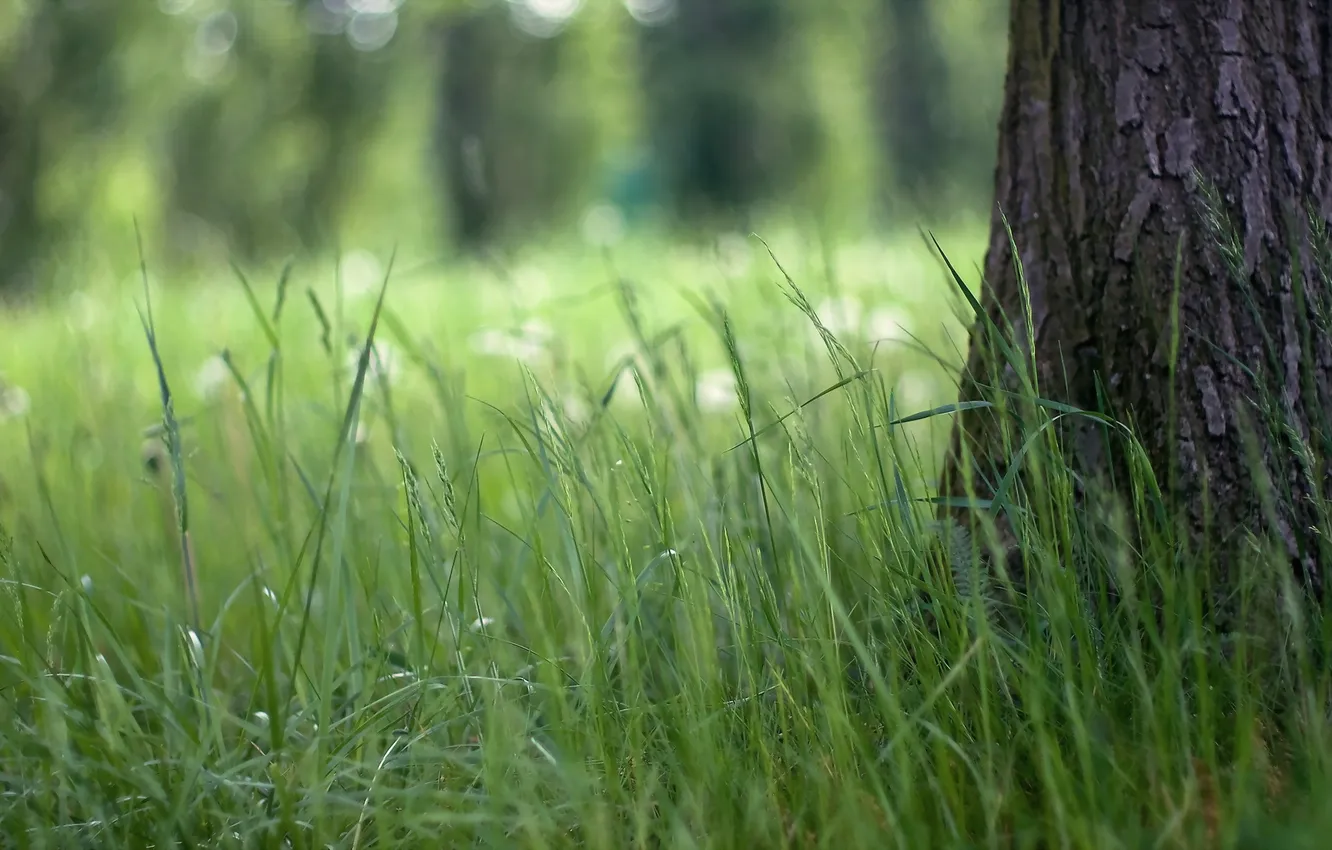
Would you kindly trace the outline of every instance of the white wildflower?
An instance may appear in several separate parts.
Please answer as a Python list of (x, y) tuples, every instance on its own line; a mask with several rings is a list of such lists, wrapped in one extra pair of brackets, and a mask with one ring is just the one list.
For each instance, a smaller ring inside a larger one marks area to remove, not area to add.
[(816, 308), (816, 313), (823, 326), (835, 337), (854, 336), (860, 334), (863, 309), (860, 300), (851, 296), (824, 299)]
[(524, 322), (520, 329), (521, 335), (530, 341), (544, 346), (554, 338), (555, 332), (549, 324), (538, 318), (531, 318)]
[(100, 318), (103, 312), (103, 308), (93, 297), (82, 291), (77, 291), (71, 295), (67, 308), (66, 324), (71, 331), (84, 332), (91, 330)]
[(231, 378), (230, 370), (221, 356), (215, 355), (206, 359), (196, 371), (193, 382), (194, 391), (201, 399), (212, 400), (216, 398)]
[(601, 203), (590, 207), (582, 217), (580, 231), (585, 242), (594, 247), (603, 248), (614, 245), (622, 239), (625, 228), (624, 217), (615, 205), (608, 203)]
[(735, 408), (738, 404), (736, 380), (732, 371), (728, 369), (714, 369), (703, 373), (698, 377), (696, 388), (696, 398), (700, 408), (704, 411), (712, 413), (722, 412)]
[(564, 416), (569, 422), (576, 424), (584, 424), (591, 418), (591, 409), (586, 400), (579, 396), (571, 395), (563, 398), (561, 405), (561, 409)]
[(354, 299), (376, 293), (383, 282), (383, 267), (374, 255), (364, 250), (354, 250), (343, 254), (338, 263), (338, 271), (344, 293), (350, 298)]
[(904, 374), (898, 379), (895, 392), (896, 402), (901, 414), (907, 414), (924, 409), (935, 400), (938, 389), (938, 382), (919, 372), (909, 372)]
[(0, 421), (20, 418), (26, 416), (30, 409), (31, 401), (29, 394), (21, 387), (7, 383), (0, 379)]
[(898, 341), (908, 338), (906, 327), (909, 318), (898, 310), (891, 308), (878, 308), (871, 313), (866, 324), (866, 334), (871, 341)]
[(514, 295), (518, 304), (525, 308), (535, 308), (548, 299), (551, 291), (550, 277), (540, 268), (533, 266), (522, 266), (512, 274), (512, 283), (514, 290)]
[(492, 356), (507, 356), (509, 348), (508, 334), (498, 329), (485, 329), (471, 335), (469, 339), (469, 345), (475, 353)]
[[(382, 380), (392, 385), (401, 373), (401, 358), (395, 348), (386, 342), (379, 341), (373, 344), (366, 372), (366, 381), (377, 383)], [(349, 349), (346, 360), (346, 368), (353, 378), (357, 372), (363, 348), (359, 345)]]
[(742, 277), (749, 271), (752, 265), (753, 252), (749, 240), (739, 233), (732, 232), (723, 234), (718, 238), (716, 247), (718, 258), (725, 274), (734, 277)]
[(534, 320), (516, 332), (502, 329), (486, 329), (472, 335), (469, 340), (470, 347), (479, 354), (518, 360), (528, 363), (536, 362), (545, 355), (548, 336), (544, 323)]

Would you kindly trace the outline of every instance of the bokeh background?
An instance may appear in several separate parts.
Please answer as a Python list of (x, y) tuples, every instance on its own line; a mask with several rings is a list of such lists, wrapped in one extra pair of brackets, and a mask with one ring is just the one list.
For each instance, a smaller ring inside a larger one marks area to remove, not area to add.
[(133, 268), (136, 222), (156, 271), (175, 280), (234, 262), (250, 267), (300, 255), (335, 257), (366, 249), (433, 261), (554, 241), (604, 247), (635, 233), (708, 234), (786, 226), (841, 238), (983, 221), (990, 198), (995, 123), (1002, 83), (1007, 5), (999, 0), (133, 0), (0, 0), (0, 286), (10, 293), (47, 289)]

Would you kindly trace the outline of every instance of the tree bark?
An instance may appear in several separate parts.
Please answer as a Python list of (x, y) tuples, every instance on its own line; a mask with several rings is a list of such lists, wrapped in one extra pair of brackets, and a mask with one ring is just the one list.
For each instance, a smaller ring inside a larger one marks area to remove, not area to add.
[[(1332, 218), (1332, 5), (1325, 0), (1012, 0), (1009, 57), (995, 180), (996, 203), (985, 266), (988, 312), (1012, 321), (1019, 352), (1031, 341), (1039, 395), (1130, 420), (1167, 498), (1197, 545), (1207, 541), (1216, 570), (1234, 561), (1245, 530), (1272, 537), (1304, 577), (1321, 586), (1319, 538), (1309, 527), (1328, 528), (1317, 503), (1328, 494), (1332, 406), (1332, 336), (1324, 331), (1331, 289), (1316, 231)], [(945, 470), (944, 489), (960, 496), (964, 443), (990, 478), (1006, 464), (995, 421), (983, 409), (960, 415)], [(989, 397), (982, 385), (1013, 384), (1014, 372), (993, 362), (974, 329), (962, 397)], [(1084, 474), (1104, 474), (1116, 464), (1102, 452), (1100, 437), (1088, 432), (1063, 444)], [(1031, 326), (1027, 326), (1004, 218), (1011, 227), (1030, 295)], [(1283, 504), (1264, 509), (1263, 491), (1269, 481)], [(1292, 431), (1271, 427), (1273, 411)]]

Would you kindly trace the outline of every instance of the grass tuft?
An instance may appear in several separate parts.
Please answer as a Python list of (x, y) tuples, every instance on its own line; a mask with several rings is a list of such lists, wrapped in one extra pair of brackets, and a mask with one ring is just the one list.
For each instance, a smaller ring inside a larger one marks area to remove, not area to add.
[[(901, 378), (931, 363), (839, 327), (820, 306), (821, 274), (785, 259), (740, 288), (698, 297), (704, 261), (646, 288), (617, 273), (613, 305), (579, 302), (565, 346), (471, 357), (460, 340), (488, 315), (457, 290), (387, 283), (357, 310), (287, 266), (269, 288), (245, 278), (216, 340), (187, 321), (209, 289), (147, 307), (143, 320), (159, 394), (66, 394), (40, 370), (66, 368), (38, 339), (60, 319), (35, 313), (23, 363), (35, 392), (27, 453), (0, 446), (8, 497), (0, 514), (0, 831), (13, 846), (430, 847), (1315, 847), (1329, 825), (1328, 620), (1289, 583), (1272, 580), (1280, 556), (1255, 538), (1240, 563), (1241, 608), (1268, 614), (1269, 632), (1224, 632), (1197, 603), (1202, 564), (1178, 546), (1165, 502), (1130, 425), (1038, 396), (1032, 383), (1003, 388), (985, 401), (905, 400)], [(986, 408), (1013, 446), (986, 499), (937, 496), (931, 485), (939, 435), (958, 411)], [(1130, 459), (1126, 500), (1084, 501), (1055, 427), (1065, 419), (1086, 419), (1112, 435)], [(163, 491), (144, 480), (133, 452), (146, 415), (161, 416), (174, 536), (157, 534)], [(216, 397), (188, 399), (177, 374), (219, 341), (231, 381)], [(701, 364), (729, 374), (736, 403), (699, 393)], [(979, 517), (974, 529), (934, 519), (941, 503)], [(1307, 436), (1291, 464), (1308, 471), (1323, 447)], [(963, 279), (947, 259), (934, 304)], [(283, 310), (290, 291), (304, 284), (311, 311)], [(992, 532), (1001, 518), (1013, 527), (1012, 552)], [(352, 367), (339, 337), (359, 325)], [(611, 359), (605, 353), (607, 328), (627, 341)], [(82, 447), (66, 461), (41, 442)], [(172, 564), (186, 561), (184, 605)]]

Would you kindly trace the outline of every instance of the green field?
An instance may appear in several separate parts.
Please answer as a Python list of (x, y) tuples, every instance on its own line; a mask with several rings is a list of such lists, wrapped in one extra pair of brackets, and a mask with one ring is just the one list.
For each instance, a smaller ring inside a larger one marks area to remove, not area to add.
[[(341, 264), (246, 273), (184, 287), (122, 268), (123, 281), (92, 285), (71, 274), (56, 295), (0, 314), (0, 515), (9, 543), (0, 556), (0, 845), (22, 847), (1087, 847), (1316, 847), (1332, 821), (1327, 792), (1329, 675), (1315, 660), (1324, 629), (1270, 576), (1238, 583), (1274, 611), (1272, 634), (1218, 636), (1190, 601), (1200, 576), (1152, 539), (1108, 542), (1072, 507), (1070, 478), (1054, 446), (1028, 452), (1041, 477), (1011, 497), (1031, 518), (1024, 556), (1040, 568), (1020, 596), (978, 567), (984, 543), (933, 523), (929, 496), (948, 413), (897, 421), (953, 401), (966, 301), (914, 233), (892, 242), (824, 245), (787, 235), (764, 244), (742, 234), (693, 245), (635, 242), (607, 255), (561, 248), (499, 263), (443, 266), (355, 254)], [(938, 235), (966, 282), (975, 287), (982, 235), (976, 230)], [(1112, 610), (1095, 604), (1097, 569), (1113, 571), (1127, 596)]]

